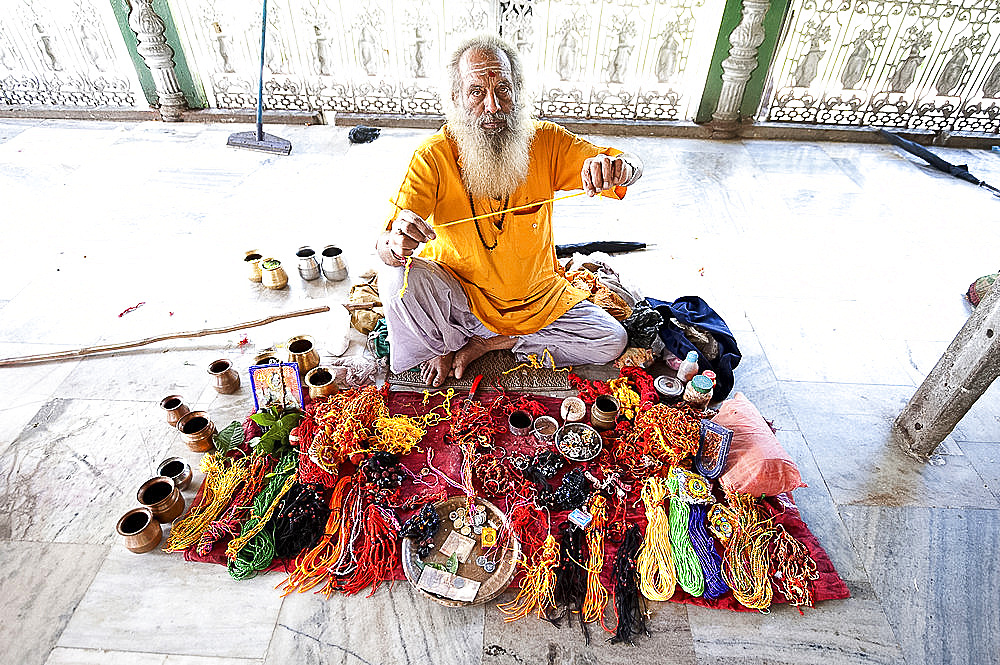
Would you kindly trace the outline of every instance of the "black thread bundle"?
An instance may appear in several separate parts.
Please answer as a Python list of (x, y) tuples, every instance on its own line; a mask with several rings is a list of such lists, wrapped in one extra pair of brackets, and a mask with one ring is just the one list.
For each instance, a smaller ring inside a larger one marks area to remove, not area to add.
[(616, 554), (612, 575), (614, 582), (614, 605), (618, 622), (615, 634), (611, 639), (611, 643), (625, 642), (633, 645), (632, 636), (640, 632), (649, 633), (646, 623), (644, 602), (638, 588), (638, 576), (636, 562), (643, 538), (638, 525), (633, 524), (626, 532)]
[(296, 483), (286, 494), (274, 516), (275, 557), (281, 558), (293, 558), (305, 549), (310, 549), (317, 544), (324, 531), (329, 514), (329, 508), (318, 491), (318, 486), (314, 484), (300, 484)]
[[(584, 557), (583, 550), (585, 532), (568, 521), (560, 527), (560, 561), (556, 571), (556, 579), (553, 591), (556, 608), (563, 608), (560, 615), (548, 618), (557, 628), (564, 617), (571, 625), (573, 614), (581, 615), (587, 591), (587, 575), (583, 565)], [(589, 645), (589, 632), (585, 623), (581, 620), (580, 625), (586, 641)]]
[(419, 512), (410, 517), (400, 530), (400, 536), (412, 539), (421, 559), (425, 558), (430, 554), (433, 544), (433, 538), (440, 526), (442, 521), (431, 503), (426, 503)]
[(702, 597), (709, 599), (719, 598), (731, 589), (721, 575), (721, 558), (714, 545), (714, 541), (707, 531), (705, 525), (708, 507), (700, 504), (692, 504), (689, 519), (689, 532), (694, 549), (701, 564), (705, 579), (705, 586)]
[(554, 490), (546, 484), (538, 493), (538, 503), (554, 511), (570, 510), (581, 507), (586, 501), (590, 494), (590, 481), (586, 478), (582, 469), (575, 468), (565, 474), (560, 485)]

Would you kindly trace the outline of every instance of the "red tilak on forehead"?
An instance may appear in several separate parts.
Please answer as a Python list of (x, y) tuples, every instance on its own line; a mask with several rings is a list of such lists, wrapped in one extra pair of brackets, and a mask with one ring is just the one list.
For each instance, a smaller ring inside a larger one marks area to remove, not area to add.
[(486, 75), (490, 78), (494, 78), (499, 74), (494, 70), (489, 70)]

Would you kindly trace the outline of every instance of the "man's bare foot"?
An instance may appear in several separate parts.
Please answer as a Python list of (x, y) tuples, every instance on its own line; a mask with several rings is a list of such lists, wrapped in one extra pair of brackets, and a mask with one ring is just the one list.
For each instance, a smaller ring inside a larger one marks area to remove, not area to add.
[(513, 347), (517, 341), (515, 338), (500, 335), (486, 339), (479, 337), (472, 337), (454, 356), (452, 370), (456, 378), (461, 379), (468, 366), (475, 360), (492, 350), (509, 349)]
[(428, 386), (439, 387), (443, 384), (446, 379), (453, 374), (453, 361), (456, 355), (453, 351), (425, 362), (421, 366), (421, 378)]

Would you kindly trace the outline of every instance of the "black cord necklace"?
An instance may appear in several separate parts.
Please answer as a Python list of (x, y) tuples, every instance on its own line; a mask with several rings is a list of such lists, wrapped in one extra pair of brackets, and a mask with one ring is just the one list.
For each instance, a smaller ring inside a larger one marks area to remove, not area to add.
[[(485, 240), (480, 228), (478, 219), (474, 220), (479, 238), (483, 247), (489, 251), (493, 251), (497, 247), (499, 240), (499, 235), (492, 246), (488, 245)], [(498, 224), (496, 225), (499, 230), (502, 230), (508, 207), (509, 207), (510, 195), (507, 195), (503, 203), (501, 216)], [(467, 191), (468, 198), (473, 217), (475, 218), (477, 215), (473, 198), (470, 192)]]

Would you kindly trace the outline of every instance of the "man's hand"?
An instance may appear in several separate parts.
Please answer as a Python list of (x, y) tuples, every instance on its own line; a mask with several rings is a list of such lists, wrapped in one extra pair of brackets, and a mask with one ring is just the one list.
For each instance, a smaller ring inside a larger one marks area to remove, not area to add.
[(408, 209), (399, 212), (390, 229), (384, 232), (380, 236), (377, 249), (379, 257), (386, 265), (397, 267), (404, 265), (407, 258), (412, 255), (420, 244), (435, 239), (436, 235), (430, 226), (419, 215)]
[(620, 157), (612, 157), (605, 155), (598, 155), (584, 161), (581, 174), (583, 188), (589, 196), (593, 196), (605, 190), (621, 185), (629, 180), (632, 175), (632, 167)]

